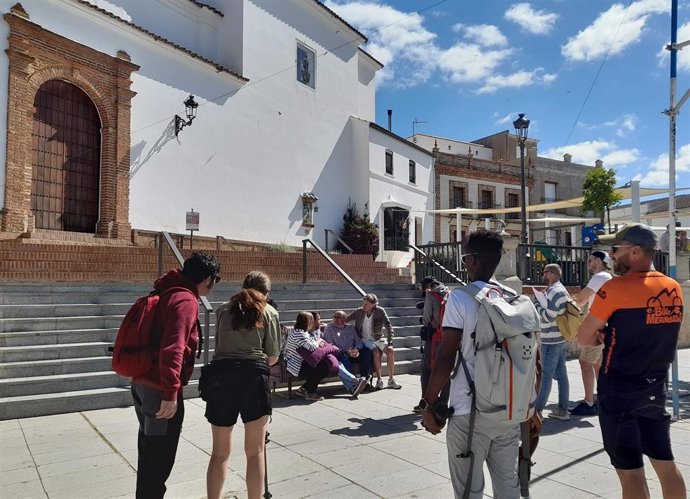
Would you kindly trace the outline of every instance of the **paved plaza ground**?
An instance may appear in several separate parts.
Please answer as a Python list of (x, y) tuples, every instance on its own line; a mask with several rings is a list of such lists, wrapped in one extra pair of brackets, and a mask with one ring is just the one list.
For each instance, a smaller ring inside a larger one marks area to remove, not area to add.
[[(447, 466), (445, 435), (433, 436), (420, 429), (420, 418), (410, 411), (420, 397), (419, 376), (405, 375), (397, 378), (403, 386), (402, 391), (386, 390), (361, 395), (359, 400), (352, 400), (336, 384), (323, 388), (326, 401), (313, 403), (276, 396), (268, 450), (270, 491), (276, 499), (309, 497), (340, 498), (408, 497), (413, 498), (451, 498), (452, 493)], [(0, 498), (119, 498), (134, 497), (137, 423), (132, 407), (5, 421), (0, 422)], [(603, 450), (597, 417), (560, 420), (546, 419), (540, 447), (536, 453), (531, 498), (581, 499), (593, 497), (620, 498), (618, 479)], [(205, 496), (205, 473), (211, 447), (210, 428), (203, 416), (204, 404), (199, 398), (186, 401), (186, 417), (176, 465), (169, 480), (168, 498), (201, 498)], [(676, 459), (690, 488), (690, 350), (680, 351), (681, 406), (683, 419), (673, 423), (671, 431)], [(238, 424), (234, 437), (237, 444), (232, 453), (227, 484), (227, 497), (245, 497), (243, 476), (242, 427)], [(578, 362), (571, 359), (568, 363), (571, 405), (583, 396)], [(652, 498), (661, 498), (660, 486), (653, 473), (648, 478)], [(491, 497), (491, 487), (487, 481), (486, 497)], [(555, 383), (550, 402), (556, 403)]]

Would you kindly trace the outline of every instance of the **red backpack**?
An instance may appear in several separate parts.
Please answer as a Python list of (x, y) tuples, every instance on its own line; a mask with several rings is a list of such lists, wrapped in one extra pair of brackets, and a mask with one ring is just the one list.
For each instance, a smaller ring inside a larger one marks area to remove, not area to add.
[(160, 339), (154, 330), (154, 324), (156, 317), (157, 307), (161, 297), (170, 292), (184, 290), (192, 293), (184, 287), (166, 289), (162, 294), (154, 291), (147, 296), (137, 299), (125, 316), (119, 330), (113, 347), (109, 348), (113, 355), (112, 362), (112, 369), (121, 376), (134, 378), (144, 375), (154, 367), (154, 355), (159, 347)]

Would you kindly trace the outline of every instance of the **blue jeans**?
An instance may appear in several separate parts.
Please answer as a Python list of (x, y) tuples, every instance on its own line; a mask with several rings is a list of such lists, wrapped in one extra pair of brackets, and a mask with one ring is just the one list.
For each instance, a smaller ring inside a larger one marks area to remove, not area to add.
[(543, 368), (543, 373), (541, 390), (537, 399), (536, 408), (539, 412), (543, 410), (550, 394), (552, 382), (554, 378), (558, 380), (558, 408), (568, 410), (569, 396), (569, 386), (566, 367), (566, 352), (567, 342), (562, 342), (557, 344), (541, 344), (541, 360)]
[(372, 351), (364, 346), (362, 349), (358, 349), (359, 353), (359, 357), (352, 358), (344, 352), (338, 356), (338, 360), (344, 365), (346, 369), (352, 372), (353, 368), (353, 363), (359, 363), (359, 372), (362, 377), (367, 377), (371, 374), (372, 358)]
[(343, 384), (348, 391), (352, 391), (357, 380), (357, 378), (346, 368), (341, 361), (339, 364), (339, 370), (338, 374)]

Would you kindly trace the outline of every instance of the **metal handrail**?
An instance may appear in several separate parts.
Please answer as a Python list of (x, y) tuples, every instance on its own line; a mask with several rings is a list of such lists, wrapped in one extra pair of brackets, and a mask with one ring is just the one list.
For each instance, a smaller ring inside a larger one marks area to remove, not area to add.
[(336, 238), (340, 244), (348, 250), (350, 254), (354, 253), (354, 250), (346, 243), (340, 238), (336, 232), (330, 229), (324, 229), (325, 233), (325, 243), (326, 251), (327, 251), (329, 246), (328, 243), (328, 238), (329, 240), (328, 234), (329, 232), (333, 234)]
[[(184, 259), (172, 239), (169, 233), (165, 232), (160, 232), (158, 235), (158, 274), (163, 276), (164, 270), (164, 250), (163, 243), (166, 242), (181, 267), (183, 267)], [(205, 296), (201, 296), (200, 300), (204, 308), (205, 314), (205, 318), (203, 331), (204, 349), (204, 364), (208, 364), (210, 354), (209, 350), (210, 340), (210, 315), (213, 309), (208, 300)]]
[(226, 241), (228, 240), (224, 237), (220, 235), (217, 235), (216, 238), (216, 252), (218, 256), (219, 258), (220, 256), (222, 242)]
[(363, 297), (366, 293), (343, 269), (319, 246), (311, 239), (303, 239), (303, 283), (307, 283), (307, 244), (311, 244), (313, 248), (317, 250), (336, 271)]
[(452, 278), (462, 285), (465, 285), (466, 283), (435, 260), (431, 257), (430, 257), (425, 253), (413, 244), (410, 243), (409, 246), (413, 251), (430, 261), (441, 270), (447, 274)]

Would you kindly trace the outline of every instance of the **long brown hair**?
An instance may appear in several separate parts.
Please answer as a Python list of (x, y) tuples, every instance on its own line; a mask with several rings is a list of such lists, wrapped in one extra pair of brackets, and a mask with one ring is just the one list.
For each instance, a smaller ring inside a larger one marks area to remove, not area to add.
[(244, 280), (241, 291), (234, 295), (230, 300), (229, 312), (232, 316), (232, 329), (237, 330), (242, 328), (249, 329), (263, 326), (263, 313), (267, 303), (267, 295), (270, 290), (271, 283), (269, 277), (261, 271), (252, 271), (247, 274)]
[(296, 330), (309, 331), (309, 326), (313, 320), (313, 315), (309, 312), (303, 311), (298, 313), (295, 324), (294, 329)]
[(266, 296), (262, 293), (253, 289), (243, 289), (230, 299), (229, 313), (232, 315), (232, 327), (234, 330), (245, 329), (250, 329), (263, 326), (263, 314), (266, 304)]

